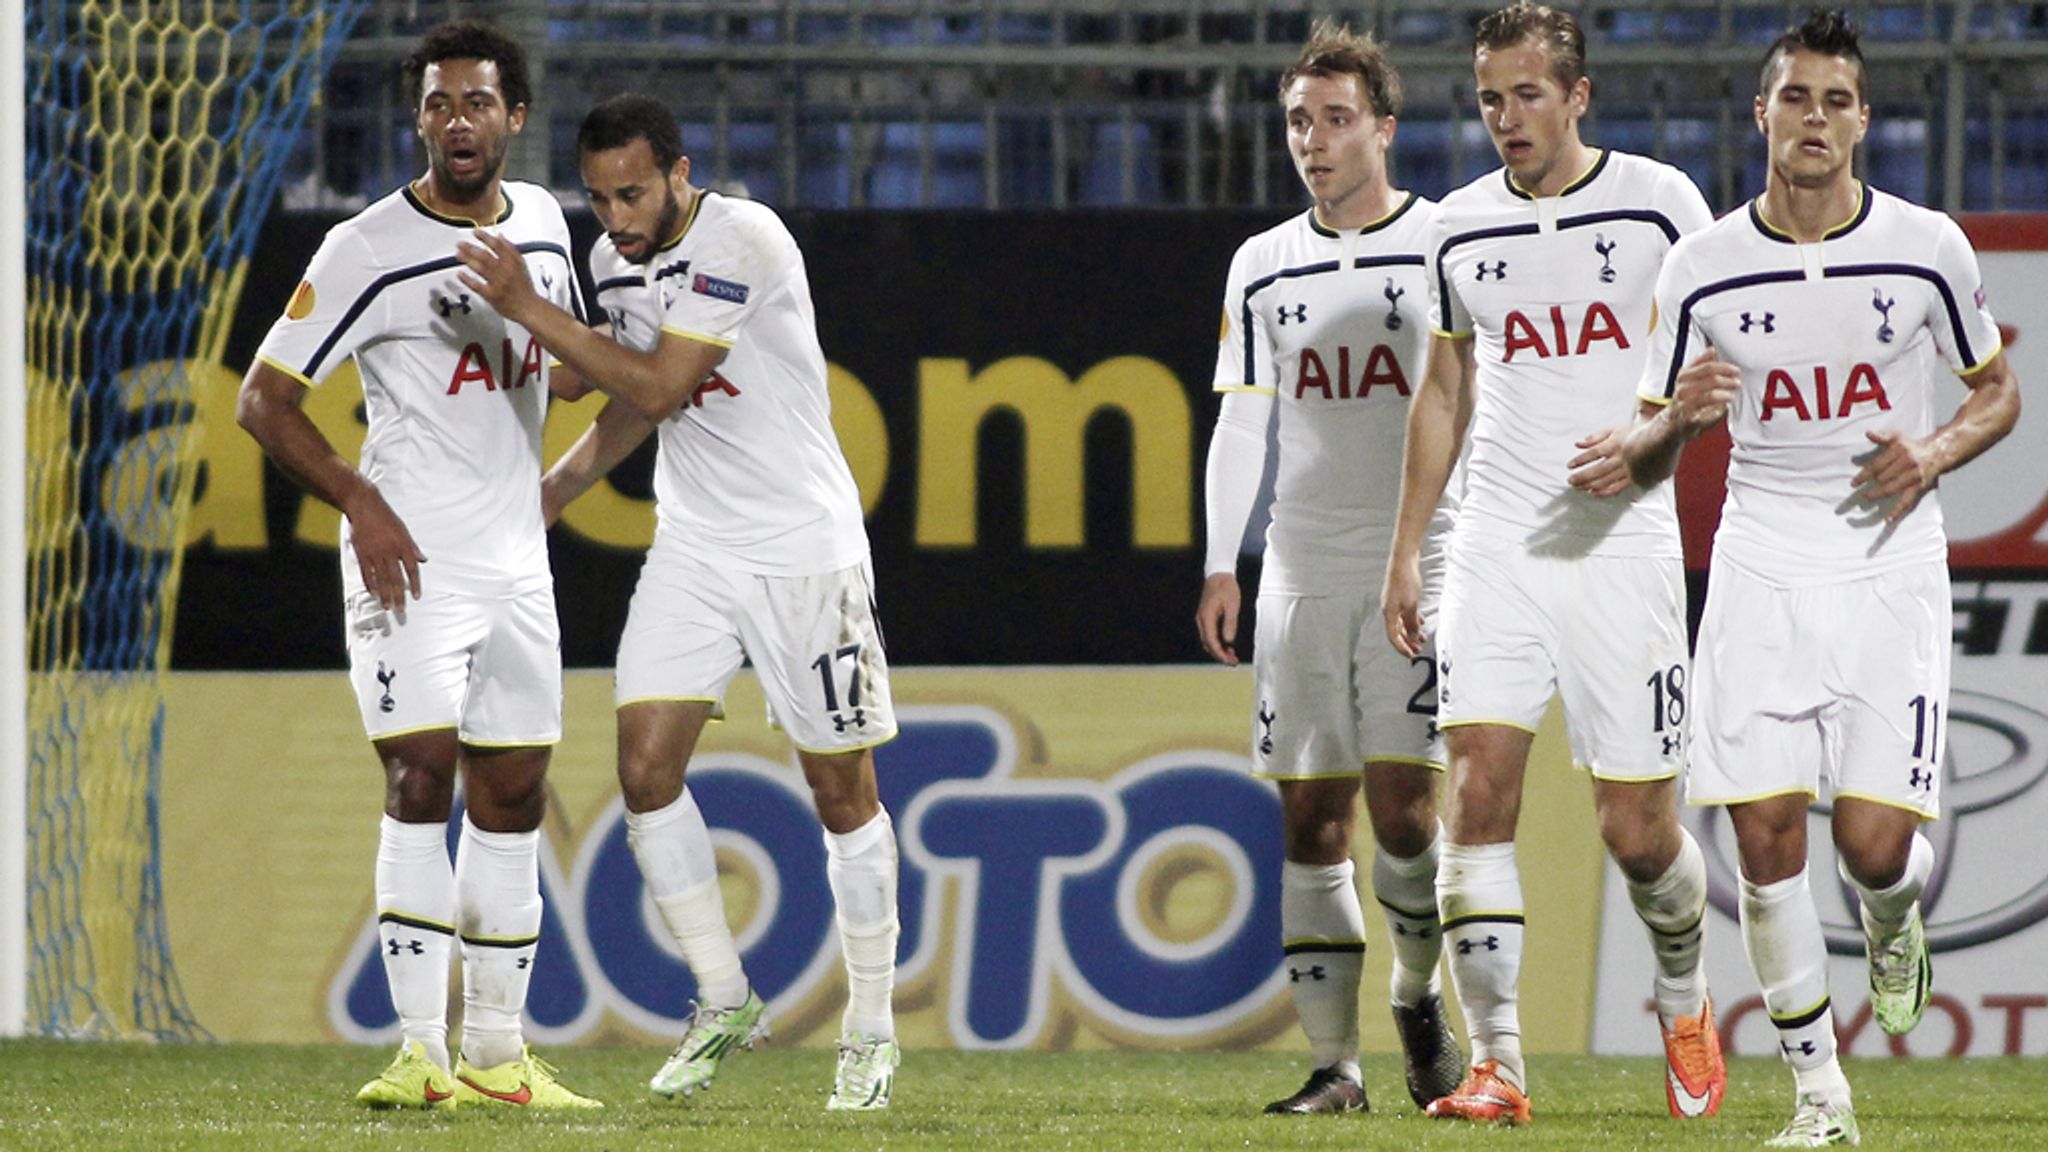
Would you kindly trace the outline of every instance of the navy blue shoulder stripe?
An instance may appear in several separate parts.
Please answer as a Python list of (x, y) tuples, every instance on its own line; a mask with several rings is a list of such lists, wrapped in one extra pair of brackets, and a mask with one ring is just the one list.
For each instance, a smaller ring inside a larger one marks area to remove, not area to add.
[(1560, 219), (1557, 223), (1558, 230), (1588, 226), (1617, 221), (1628, 221), (1652, 224), (1662, 229), (1668, 243), (1675, 243), (1680, 235), (1678, 228), (1664, 213), (1651, 209), (1615, 209)]
[(1900, 263), (1871, 263), (1824, 268), (1824, 276), (1829, 279), (1887, 275), (1902, 275), (1926, 280), (1938, 292), (1946, 309), (1958, 356), (1964, 365), (1974, 367), (1980, 363), (1969, 344), (1958, 301), (1948, 281), (1936, 270), (1925, 266)]
[(1450, 251), (1458, 245), (1490, 238), (1535, 234), (1541, 230), (1535, 222), (1481, 229), (1454, 234), (1446, 238), (1437, 251), (1434, 264), (1439, 282), (1439, 298), (1443, 303), (1443, 311), (1436, 326), (1440, 331), (1450, 331), (1449, 301), (1450, 291), (1449, 282), (1444, 272), (1444, 262)]
[[(396, 269), (377, 278), (356, 299), (326, 339), (320, 345), (303, 372), (308, 378), (318, 379), (320, 366), (341, 338), (381, 292), (393, 285), (461, 265), (453, 255), (418, 264)], [(562, 245), (547, 241), (529, 241), (517, 245), (521, 253), (552, 252), (560, 256), (573, 272), (568, 253)]]
[(1804, 278), (1804, 273), (1798, 269), (1747, 274), (1711, 282), (1696, 289), (1682, 301), (1677, 322), (1677, 336), (1662, 393), (1667, 400), (1675, 394), (1675, 377), (1687, 362), (1690, 354), (1688, 347), (1692, 325), (1691, 318), (1697, 305), (1708, 298), (1727, 292), (1763, 284), (1798, 281)]
[[(1240, 327), (1243, 333), (1244, 382), (1246, 387), (1256, 387), (1251, 323), (1252, 297), (1281, 280), (1324, 274), (1341, 270), (1342, 260), (1330, 260), (1277, 271), (1253, 281), (1246, 286), (1241, 307)], [(1421, 253), (1399, 253), (1392, 254), (1354, 257), (1353, 268), (1407, 266), (1426, 266), (1426, 259)]]
[(627, 275), (607, 278), (597, 283), (595, 290), (600, 294), (614, 289), (631, 287), (636, 288), (644, 288), (646, 283), (644, 276), (637, 276)]

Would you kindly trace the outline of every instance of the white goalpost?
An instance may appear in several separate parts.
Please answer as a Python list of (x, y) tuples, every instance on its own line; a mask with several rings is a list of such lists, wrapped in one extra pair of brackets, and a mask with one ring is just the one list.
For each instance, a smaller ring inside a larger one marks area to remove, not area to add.
[[(19, 1036), (25, 1031), (27, 940), (26, 872), (27, 716), (26, 659), (26, 373), (25, 180), (0, 185), (0, 1036)], [(0, 172), (25, 173), (25, 29), (20, 6), (6, 3), (7, 18), (0, 20)]]

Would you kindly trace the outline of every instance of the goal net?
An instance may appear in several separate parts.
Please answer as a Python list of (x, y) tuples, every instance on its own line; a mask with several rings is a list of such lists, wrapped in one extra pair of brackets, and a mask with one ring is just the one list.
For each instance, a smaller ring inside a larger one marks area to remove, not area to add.
[(27, 609), (26, 1030), (46, 1035), (203, 1038), (178, 983), (165, 926), (157, 813), (165, 713), (162, 679), (168, 663), (185, 516), (195, 491), (198, 436), (237, 431), (199, 428), (195, 389), (221, 386), (223, 346), (257, 234), (308, 106), (363, 0), (27, 0), (26, 19), (26, 500)]

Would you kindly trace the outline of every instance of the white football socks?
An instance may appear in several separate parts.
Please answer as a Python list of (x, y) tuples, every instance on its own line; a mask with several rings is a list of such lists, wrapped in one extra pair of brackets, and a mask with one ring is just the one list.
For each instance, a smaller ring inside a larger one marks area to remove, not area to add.
[(1667, 1027), (1680, 1017), (1696, 1017), (1702, 1012), (1708, 990), (1701, 965), (1707, 891), (1707, 880), (1703, 854), (1691, 832), (1680, 828), (1681, 844), (1678, 854), (1662, 876), (1646, 884), (1627, 879), (1626, 888), (1635, 911), (1649, 931), (1649, 939), (1659, 970), (1655, 983), (1655, 998), (1661, 1019)]
[(1440, 991), (1439, 964), (1442, 952), (1440, 921), (1436, 905), (1435, 881), (1439, 863), (1440, 834), (1420, 854), (1408, 859), (1395, 858), (1379, 847), (1375, 851), (1372, 877), (1373, 891), (1386, 919), (1393, 958), (1390, 986), (1391, 999), (1394, 1004), (1413, 1009), (1426, 997)]
[(646, 813), (626, 813), (628, 843), (638, 863), (651, 898), (695, 977), (702, 1003), (715, 1008), (735, 1008), (744, 1002), (750, 988), (727, 918), (710, 833), (687, 785), (672, 804)]
[(1281, 877), (1281, 932), (1290, 992), (1316, 1068), (1337, 1067), (1360, 1080), (1357, 1064), (1360, 1046), (1358, 1004), (1366, 942), (1363, 913), (1355, 886), (1355, 865), (1350, 859), (1328, 866), (1283, 862)]
[(538, 832), (490, 832), (478, 829), (465, 815), (454, 869), (465, 994), (462, 1052), (471, 1066), (488, 1069), (523, 1057), (522, 1015), (538, 942), (543, 908), (538, 879)]
[(892, 1003), (899, 932), (897, 909), (898, 856), (891, 818), (885, 809), (863, 826), (842, 835), (825, 831), (828, 879), (835, 899), (849, 992), (841, 1033), (893, 1041), (895, 1035)]
[(388, 816), (382, 817), (375, 874), (380, 952), (393, 1005), (399, 1016), (402, 1041), (422, 1043), (431, 1059), (445, 1070), (451, 1069), (447, 1038), (449, 967), (455, 928), (456, 881), (446, 848), (446, 823), (402, 823)]
[(1513, 842), (1480, 845), (1444, 844), (1440, 851), (1437, 890), (1446, 953), (1458, 999), (1467, 1019), (1473, 1065), (1497, 1060), (1501, 1077), (1525, 1091), (1527, 1084), (1520, 1041), (1517, 990), (1525, 930), (1524, 908)]
[(1767, 885), (1741, 881), (1740, 923), (1745, 947), (1780, 1044), (1781, 1054), (1793, 1069), (1798, 1092), (1813, 1092), (1832, 1102), (1848, 1103), (1849, 1091), (1837, 1059), (1834, 1023), (1827, 983), (1827, 952), (1806, 869), (1796, 875)]

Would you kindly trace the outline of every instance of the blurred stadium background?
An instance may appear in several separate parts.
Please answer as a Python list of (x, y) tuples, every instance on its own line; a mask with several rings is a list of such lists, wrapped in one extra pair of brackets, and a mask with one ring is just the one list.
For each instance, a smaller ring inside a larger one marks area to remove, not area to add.
[[(1298, 1047), (1277, 965), (1277, 802), (1242, 774), (1250, 679), (1191, 664), (1216, 313), (1229, 254), (1243, 237), (1302, 208), (1272, 91), (1314, 17), (1336, 15), (1390, 43), (1408, 94), (1393, 158), (1398, 183), (1432, 197), (1497, 166), (1471, 94), (1469, 30), (1492, 5), (1404, 0), (1330, 8), (1269, 0), (728, 0), (718, 2), (341, 0), (27, 0), (25, 193), (26, 295), (0, 317), (27, 334), (19, 407), (1, 412), (9, 547), (0, 683), (24, 725), (0, 724), (0, 916), (0, 1033), (386, 1043), (393, 1032), (368, 926), (376, 780), (343, 681), (334, 517), (269, 467), (232, 421), (235, 383), (326, 227), (417, 174), (422, 163), (397, 62), (432, 23), (482, 17), (513, 31), (532, 52), (538, 97), (510, 173), (554, 188), (587, 242), (573, 138), (583, 112), (603, 96), (642, 89), (677, 108), (696, 179), (774, 205), (805, 246), (833, 379), (835, 418), (865, 499), (906, 732), (883, 756), (906, 859), (902, 1004), (912, 1047)], [(1959, 650), (1955, 812), (1947, 912), (1930, 915), (1953, 995), (1911, 1054), (2048, 1053), (2038, 949), (2048, 941), (2048, 847), (2027, 832), (2048, 817), (2048, 544), (2048, 419), (2036, 404), (2013, 444), (1954, 478)], [(650, 519), (644, 457), (578, 505), (552, 538), (571, 682), (544, 869), (551, 917), (533, 1013), (542, 1042), (658, 1040), (674, 1031), (691, 987), (641, 909), (612, 794), (608, 666)], [(1986, 257), (1995, 307), (2018, 335), (2047, 310), (2048, 195), (2048, 3), (1847, 3), (1864, 28), (1875, 124), (1861, 162), (1874, 185), (1964, 216)], [(1594, 141), (1682, 165), (1720, 211), (1753, 195), (1763, 176), (1749, 108), (1762, 47), (1806, 6), (1707, 0), (1572, 5), (1590, 35)], [(783, 1038), (829, 1044), (837, 981), (802, 791), (745, 682), (691, 777), (721, 839), (729, 902)], [(1636, 1051), (1644, 960), (1601, 932), (1602, 859), (1553, 716), (1529, 802), (1532, 937), (1524, 1020), (1537, 1052)], [(314, 393), (308, 409), (346, 455), (361, 441), (360, 392), (347, 369)], [(970, 901), (967, 878), (1000, 866), (1044, 912)], [(1725, 1008), (1737, 1050), (1770, 1051), (1766, 1026), (1732, 994)], [(1730, 918), (1718, 932), (1717, 987), (1749, 988)], [(589, 402), (550, 415), (549, 453), (564, 449), (595, 412)], [(1681, 497), (1709, 518), (1717, 500), (1708, 475)], [(1851, 1014), (1850, 1051), (1889, 1050)], [(1387, 1022), (1367, 1013), (1367, 1045), (1391, 1050)], [(1827, 907), (1842, 942), (1854, 913)], [(1850, 955), (1836, 987), (1861, 986)]]

